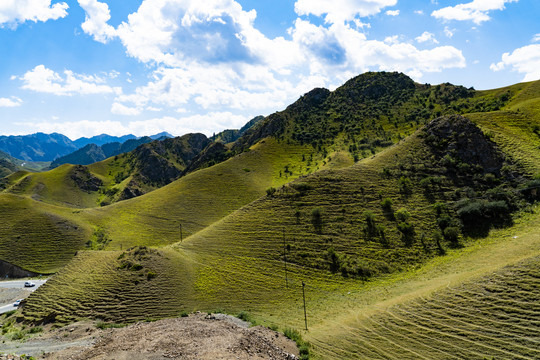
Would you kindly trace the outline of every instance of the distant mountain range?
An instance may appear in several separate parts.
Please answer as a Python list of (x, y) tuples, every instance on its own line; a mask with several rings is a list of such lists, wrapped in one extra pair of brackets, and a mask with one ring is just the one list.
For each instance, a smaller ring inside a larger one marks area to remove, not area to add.
[[(102, 146), (109, 143), (118, 143), (122, 144), (129, 140), (140, 139), (132, 134), (119, 137), (104, 134), (88, 138), (80, 138), (73, 141), (64, 135), (56, 133), (51, 134), (35, 133), (37, 134), (13, 136), (0, 136), (0, 150), (15, 158), (27, 161), (37, 161), (48, 162), (72, 153), (90, 144), (94, 144), (98, 146)], [(165, 132), (148, 137), (152, 140), (167, 138), (172, 138), (173, 136)]]
[[(83, 147), (65, 156), (57, 158), (52, 162), (50, 167), (51, 169), (67, 163), (81, 165), (87, 165), (104, 160), (110, 157), (135, 150), (139, 146), (153, 141), (152, 137), (143, 137), (141, 138), (131, 138), (122, 143), (118, 142), (108, 142), (100, 146), (94, 143), (90, 143)], [(164, 136), (162, 139), (169, 138)], [(126, 138), (127, 136), (121, 137)]]

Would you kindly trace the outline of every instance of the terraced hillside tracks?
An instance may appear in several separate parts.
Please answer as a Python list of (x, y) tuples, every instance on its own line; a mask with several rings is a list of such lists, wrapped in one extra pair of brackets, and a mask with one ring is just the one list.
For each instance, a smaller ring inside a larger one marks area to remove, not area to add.
[(421, 297), (416, 300), (397, 305), (380, 314), (362, 320), (346, 340), (348, 344), (346, 354), (335, 354), (340, 358), (395, 359), (540, 359), (540, 257), (532, 260), (509, 267), (476, 282), (446, 289), (426, 298)]

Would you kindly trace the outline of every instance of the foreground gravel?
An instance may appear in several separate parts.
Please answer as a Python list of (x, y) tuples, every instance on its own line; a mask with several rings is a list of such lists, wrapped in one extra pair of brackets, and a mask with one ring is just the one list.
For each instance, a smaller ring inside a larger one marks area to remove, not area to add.
[(39, 359), (55, 359), (78, 360), (95, 359), (138, 360), (185, 359), (238, 359), (242, 360), (295, 359), (298, 355), (296, 344), (281, 334), (260, 326), (252, 327), (237, 318), (222, 314), (210, 315), (198, 313), (181, 318), (133, 324), (124, 328), (100, 330), (89, 324), (76, 324), (44, 334), (42, 337), (29, 340), (18, 344), (16, 354), (30, 354)]

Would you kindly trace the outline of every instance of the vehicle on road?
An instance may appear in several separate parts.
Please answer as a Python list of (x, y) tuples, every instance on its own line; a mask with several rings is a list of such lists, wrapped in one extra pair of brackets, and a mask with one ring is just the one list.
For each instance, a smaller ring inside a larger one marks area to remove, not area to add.
[(35, 285), (36, 284), (30, 281), (27, 281), (24, 283), (24, 287), (34, 287)]
[(18, 299), (20, 300), (16, 300), (13, 304), (14, 307), (19, 307), (21, 303), (23, 300), (24, 299)]

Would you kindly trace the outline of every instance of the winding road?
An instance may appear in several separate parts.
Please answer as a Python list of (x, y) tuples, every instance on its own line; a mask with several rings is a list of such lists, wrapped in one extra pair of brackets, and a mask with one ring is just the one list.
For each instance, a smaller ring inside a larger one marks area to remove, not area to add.
[[(47, 279), (42, 280), (30, 280), (31, 282), (35, 283), (35, 287), (28, 288), (24, 287), (24, 283), (29, 280), (21, 280), (4, 281), (0, 281), (0, 288), (15, 289), (22, 289), (27, 290), (28, 294), (25, 296), (28, 296), (47, 281)], [(10, 304), (0, 305), (0, 314), (17, 309), (13, 305), (13, 303), (8, 303)]]

